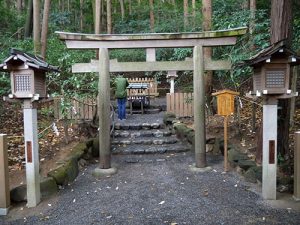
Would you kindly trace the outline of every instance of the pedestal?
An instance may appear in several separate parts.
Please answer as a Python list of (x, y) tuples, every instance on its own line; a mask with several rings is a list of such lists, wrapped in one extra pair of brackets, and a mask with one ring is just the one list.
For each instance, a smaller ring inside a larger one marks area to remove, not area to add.
[(263, 106), (263, 167), (262, 190), (262, 195), (264, 199), (272, 200), (276, 200), (276, 181), (277, 159), (277, 100), (273, 99), (265, 102)]
[(40, 187), (39, 164), (38, 142), (37, 119), (37, 110), (32, 104), (31, 100), (25, 100), (23, 105), (24, 121), (24, 136), (26, 164), (26, 172), (27, 194), (27, 207), (35, 207), (40, 201)]

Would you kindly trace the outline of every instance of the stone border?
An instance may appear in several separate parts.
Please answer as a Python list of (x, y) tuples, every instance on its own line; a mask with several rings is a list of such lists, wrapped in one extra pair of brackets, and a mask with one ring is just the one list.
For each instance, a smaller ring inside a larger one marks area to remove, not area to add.
[[(60, 165), (56, 168), (52, 170), (47, 173), (47, 177), (41, 178), (40, 184), (41, 190), (41, 194), (42, 198), (46, 198), (54, 194), (59, 190), (59, 186), (63, 186), (75, 180), (79, 173), (79, 167), (80, 161), (84, 155), (88, 152), (87, 144), (85, 141), (84, 143), (80, 143), (73, 148), (66, 159), (62, 161)], [(20, 202), (27, 201), (27, 188), (25, 184), (23, 184), (12, 189), (10, 192), (11, 202)]]

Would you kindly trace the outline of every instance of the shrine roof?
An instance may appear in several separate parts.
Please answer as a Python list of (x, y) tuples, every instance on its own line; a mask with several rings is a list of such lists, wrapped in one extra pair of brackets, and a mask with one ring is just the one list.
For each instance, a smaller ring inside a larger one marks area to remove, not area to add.
[(27, 53), (24, 52), (20, 50), (15, 49), (11, 49), (10, 52), (10, 56), (6, 59), (4, 61), (1, 65), (0, 63), (0, 70), (5, 71), (6, 71), (8, 66), (13, 65), (18, 65), (25, 64), (29, 67), (36, 69), (36, 70), (47, 71), (47, 72), (52, 71), (58, 72), (58, 67), (53, 66), (46, 62), (41, 58), (37, 56)]

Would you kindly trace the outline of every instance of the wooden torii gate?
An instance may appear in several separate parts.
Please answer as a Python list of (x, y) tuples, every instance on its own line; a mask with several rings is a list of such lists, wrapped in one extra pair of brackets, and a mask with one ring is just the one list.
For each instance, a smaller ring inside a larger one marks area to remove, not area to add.
[[(231, 68), (230, 62), (226, 60), (213, 61), (210, 59), (203, 59), (203, 47), (223, 46), (234, 45), (238, 36), (245, 34), (247, 30), (246, 26), (234, 29), (215, 31), (191, 33), (162, 33), (140, 34), (119, 34), (105, 35), (58, 32), (56, 32), (61, 40), (66, 42), (67, 48), (74, 49), (99, 49), (99, 60), (92, 60), (91, 63), (79, 63), (72, 66), (73, 73), (92, 72), (99, 72), (99, 96), (98, 101), (99, 123), (100, 128), (99, 133), (100, 166), (95, 171), (96, 175), (100, 176), (104, 174), (115, 173), (115, 169), (111, 167), (110, 132), (109, 118), (110, 112), (110, 77), (109, 72), (155, 71), (175, 71), (194, 70), (194, 76), (193, 86), (194, 92), (194, 118), (195, 140), (195, 156), (196, 168), (206, 168), (206, 146), (205, 123), (205, 105), (204, 70), (227, 70)], [(193, 60), (179, 61), (155, 61), (155, 48), (185, 48), (188, 47), (194, 47)], [(108, 49), (128, 49), (131, 48), (143, 48), (147, 49), (147, 62), (119, 62), (116, 60), (109, 60)]]

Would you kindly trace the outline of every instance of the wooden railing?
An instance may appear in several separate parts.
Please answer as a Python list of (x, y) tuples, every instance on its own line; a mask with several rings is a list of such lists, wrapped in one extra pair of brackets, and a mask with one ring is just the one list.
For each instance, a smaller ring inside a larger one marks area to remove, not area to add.
[[(66, 118), (64, 119), (85, 120), (92, 120), (97, 108), (96, 101), (96, 100), (92, 98), (80, 99), (72, 98), (70, 101), (66, 102), (66, 106), (62, 106), (65, 105), (60, 102), (64, 101), (61, 97), (57, 97), (55, 98), (54, 99), (54, 117), (57, 119), (61, 119)], [(65, 112), (61, 112), (64, 110), (61, 110), (65, 107)]]
[(133, 89), (127, 90), (127, 94), (131, 96), (136, 95), (148, 95), (153, 96), (155, 97), (159, 95), (159, 94), (157, 90), (157, 82), (152, 78), (129, 78), (128, 81), (130, 83), (148, 83), (149, 87), (149, 88), (144, 90), (140, 89)]
[(177, 117), (192, 117), (193, 115), (193, 93), (171, 93), (173, 94), (167, 93), (166, 99), (167, 101), (167, 112), (171, 112), (176, 114)]

